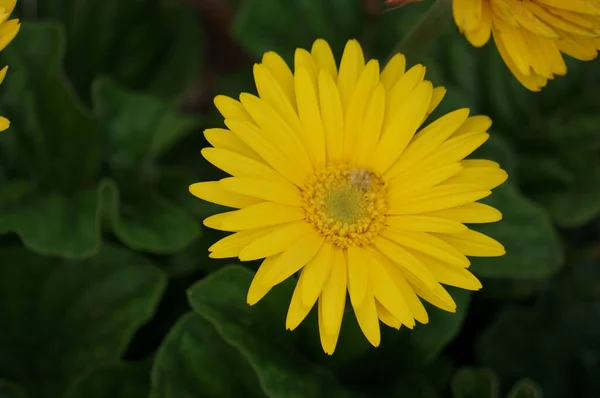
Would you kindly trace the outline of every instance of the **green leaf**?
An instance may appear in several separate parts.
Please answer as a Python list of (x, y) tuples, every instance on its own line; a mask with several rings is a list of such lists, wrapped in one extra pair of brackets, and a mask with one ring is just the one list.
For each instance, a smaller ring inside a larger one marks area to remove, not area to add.
[(416, 326), (414, 330), (409, 331), (409, 339), (411, 348), (419, 359), (425, 363), (436, 357), (448, 344), (454, 340), (459, 333), (467, 313), (470, 301), (471, 293), (465, 290), (447, 287), (447, 289), (452, 296), (457, 306), (457, 311), (454, 313), (447, 312), (435, 307), (428, 305), (429, 323)]
[(278, 286), (257, 304), (251, 307), (246, 304), (246, 296), (253, 274), (248, 269), (238, 266), (228, 266), (216, 272), (194, 285), (188, 292), (190, 303), (194, 311), (207, 319), (220, 333), (225, 341), (240, 351), (247, 359), (256, 372), (266, 394), (270, 397), (347, 397), (350, 393), (343, 390), (328, 371), (308, 362), (298, 346), (303, 336), (297, 333), (293, 334), (285, 331), (285, 319), (294, 284), (290, 279)]
[(107, 129), (108, 143), (108, 149), (110, 154), (109, 163), (113, 168), (135, 169), (143, 174), (145, 168), (151, 168), (154, 162), (177, 142), (197, 126), (197, 119), (180, 114), (176, 105), (167, 103), (151, 96), (142, 94), (125, 89), (106, 79), (99, 79), (94, 82), (93, 92), (94, 102)]
[(542, 398), (543, 396), (541, 389), (536, 383), (528, 379), (523, 379), (513, 386), (508, 394), (508, 398)]
[[(512, 383), (522, 378), (532, 378), (542, 387), (546, 398), (560, 398), (570, 396), (597, 396), (597, 371), (587, 373), (585, 369), (593, 369), (596, 364), (600, 363), (600, 324), (596, 321), (600, 315), (600, 269), (598, 262), (590, 262), (571, 266), (555, 277), (545, 293), (538, 301), (531, 305), (511, 306), (505, 307), (489, 327), (481, 333), (476, 343), (476, 354), (480, 363), (493, 369), (504, 382)], [(596, 387), (596, 393), (584, 394), (592, 391)]]
[(585, 151), (578, 149), (559, 155), (530, 158), (528, 162), (523, 164), (522, 170), (528, 165), (527, 174), (523, 173), (525, 186), (529, 188), (530, 195), (546, 209), (556, 223), (563, 227), (572, 228), (584, 225), (600, 214), (600, 163), (597, 158), (597, 148), (592, 147)]
[(499, 393), (499, 383), (495, 374), (490, 369), (482, 368), (470, 368), (466, 367), (459, 370), (454, 376), (451, 382), (453, 398), (497, 398)]
[(161, 254), (168, 254), (181, 250), (198, 238), (200, 231), (198, 224), (191, 219), (186, 211), (176, 206), (153, 191), (138, 191), (135, 196), (122, 197), (118, 186), (110, 180), (105, 180), (101, 186), (104, 202), (107, 207), (107, 211), (114, 233), (124, 244), (135, 250)]
[(564, 256), (561, 242), (547, 214), (542, 208), (525, 197), (518, 190), (509, 180), (501, 186), (495, 189), (492, 195), (483, 202), (499, 209), (503, 214), (503, 219), (496, 223), (477, 225), (471, 227), (501, 242), (506, 248), (506, 254), (500, 257), (490, 258), (471, 258), (473, 272), (478, 276), (521, 279), (544, 278), (554, 273), (563, 264)]
[(82, 189), (66, 193), (54, 192), (50, 193), (36, 192), (32, 183), (25, 181), (11, 181), (0, 185), (0, 233), (16, 232), (27, 248), (39, 254), (58, 256), (66, 258), (82, 258), (94, 255), (99, 249), (101, 241), (99, 195), (97, 189)]
[(89, 110), (83, 107), (62, 74), (62, 61), (64, 54), (64, 32), (58, 25), (47, 23), (33, 23), (24, 25), (16, 39), (2, 55), (11, 66), (11, 75), (6, 84), (3, 105), (15, 128), (4, 133), (0, 142), (3, 164), (7, 180), (0, 189), (0, 233), (16, 232), (29, 249), (41, 254), (75, 258), (86, 257), (97, 253), (100, 242), (99, 205), (96, 182), (100, 172), (102, 148), (100, 126)]
[(0, 328), (0, 373), (26, 387), (33, 398), (60, 397), (68, 386), (98, 367), (115, 363), (120, 358), (137, 329), (152, 317), (166, 284), (166, 276), (151, 263), (135, 253), (105, 245), (97, 256), (84, 261), (66, 261), (54, 258), (37, 256), (20, 248), (4, 249), (0, 251), (0, 309), (5, 327)]
[(97, 75), (108, 75), (131, 88), (147, 91), (166, 97), (178, 100), (192, 81), (199, 68), (202, 49), (202, 33), (194, 14), (186, 7), (166, 5), (160, 0), (143, 0), (131, 1), (107, 0), (100, 3), (65, 0), (48, 0), (38, 5), (38, 18), (59, 21), (66, 26), (68, 45), (67, 49), (66, 68), (80, 95), (87, 100), (90, 94), (90, 84)]
[(62, 74), (62, 64), (65, 42), (64, 32), (58, 25), (49, 23), (26, 23), (22, 28), (15, 40), (3, 53), (3, 61), (11, 65), (11, 76), (6, 81), (4, 103), (7, 115), (17, 127), (20, 141), (19, 156), (27, 158), (31, 172), (44, 188), (52, 191), (67, 190), (88, 185), (96, 180), (100, 171), (102, 149), (100, 127), (87, 108), (84, 108)]
[(293, 55), (296, 48), (304, 48), (309, 50), (314, 40), (322, 38), (328, 41), (335, 54), (339, 56), (347, 40), (360, 36), (362, 23), (361, 4), (360, 0), (332, 0), (328, 1), (310, 0), (299, 2), (284, 2), (277, 0), (265, 0), (263, 1), (244, 1), (237, 12), (233, 30), (234, 37), (240, 43), (253, 55), (259, 59), (265, 51), (274, 51), (278, 53), (290, 64), (294, 59)]
[(228, 344), (214, 327), (201, 316), (193, 313), (187, 313), (177, 323), (163, 342), (156, 357), (152, 373), (152, 387), (151, 398), (171, 398), (199, 396), (208, 398), (235, 397), (265, 397), (259, 384), (259, 380), (247, 359), (235, 348)]
[(22, 388), (17, 385), (5, 380), (0, 380), (0, 398), (27, 398), (26, 392)]
[(147, 397), (150, 392), (150, 362), (141, 362), (139, 363), (122, 363), (100, 367), (96, 369), (73, 384), (67, 393), (65, 394), (65, 398), (136, 398)]

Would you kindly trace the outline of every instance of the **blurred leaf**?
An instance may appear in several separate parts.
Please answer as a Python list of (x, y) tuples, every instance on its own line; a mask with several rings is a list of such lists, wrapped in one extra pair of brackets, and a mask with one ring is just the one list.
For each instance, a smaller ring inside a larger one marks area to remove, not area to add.
[(20, 387), (8, 381), (0, 379), (0, 398), (27, 398), (26, 392)]
[[(99, 195), (97, 189), (83, 189), (70, 193), (34, 193), (29, 196), (11, 204), (0, 205), (0, 232), (7, 231), (13, 231), (17, 233), (27, 248), (39, 254), (59, 256), (66, 258), (84, 258), (96, 254), (100, 247), (101, 239)], [(9, 185), (0, 189), (0, 191), (13, 189), (14, 185)]]
[(135, 398), (148, 397), (150, 390), (150, 362), (141, 362), (139, 363), (122, 363), (101, 367), (93, 371), (73, 384), (65, 396), (65, 398)]
[(459, 370), (454, 376), (452, 380), (452, 393), (454, 398), (497, 398), (499, 393), (499, 384), (496, 376), (493, 371), (483, 368), (470, 368), (466, 367)]
[(406, 380), (403, 380), (394, 387), (390, 392), (390, 397), (399, 397), (422, 398), (440, 398), (441, 396), (433, 387), (425, 377), (419, 375)]
[[(381, 14), (376, 21), (373, 28), (373, 39), (371, 52), (373, 57), (383, 62), (389, 57), (395, 47), (418, 21), (431, 5), (433, 1), (424, 1), (403, 7), (399, 10), (395, 10)], [(407, 65), (413, 65), (422, 61), (419, 59), (407, 59)], [(430, 54), (438, 48), (435, 43), (426, 54)]]
[(527, 379), (523, 379), (513, 386), (508, 394), (508, 398), (542, 398), (543, 396), (541, 389), (536, 383), (532, 381)]
[(167, 254), (179, 251), (187, 246), (199, 236), (200, 232), (198, 224), (194, 222), (184, 210), (174, 205), (153, 191), (140, 191), (126, 197), (122, 197), (122, 193), (117, 185), (113, 181), (107, 180), (102, 183), (102, 193), (114, 234), (125, 244), (135, 250), (161, 254)]
[(81, 104), (62, 74), (62, 65), (65, 43), (64, 32), (59, 25), (49, 23), (28, 23), (23, 25), (20, 32), (14, 41), (3, 53), (3, 61), (11, 65), (10, 79), (6, 80), (4, 103), (8, 115), (13, 123), (18, 126), (20, 144), (19, 149), (19, 156), (28, 159), (29, 171), (35, 175), (35, 180), (48, 190), (67, 190), (93, 183), (99, 175), (101, 162), (101, 139), (100, 126), (87, 109)]
[(93, 100), (106, 127), (109, 142), (108, 147), (110, 155), (109, 162), (112, 166), (122, 168), (135, 168), (139, 172), (150, 166), (179, 140), (197, 126), (197, 120), (179, 113), (177, 106), (170, 104), (148, 95), (141, 94), (121, 88), (111, 81), (106, 79), (99, 79), (94, 82), (93, 93)]
[(128, 87), (147, 91), (176, 100), (180, 98), (199, 70), (200, 58), (203, 45), (203, 37), (194, 14), (186, 7), (166, 5), (161, 0), (137, 0), (133, 1), (107, 0), (99, 2), (64, 0), (45, 0), (38, 4), (38, 18), (56, 20), (65, 24), (68, 44), (67, 50), (66, 67), (70, 77), (81, 96), (87, 100), (89, 96), (91, 81), (98, 75), (109, 75)]
[(30, 23), (24, 25), (16, 39), (3, 55), (14, 71), (7, 81), (4, 105), (17, 130), (5, 132), (0, 140), (0, 149), (7, 179), (0, 189), (0, 233), (15, 231), (30, 250), (46, 255), (55, 255), (70, 258), (86, 257), (97, 253), (100, 243), (99, 205), (95, 184), (100, 172), (101, 160), (101, 137), (100, 126), (87, 109), (83, 107), (62, 74), (62, 59), (64, 55), (64, 32), (55, 24)]
[(307, 362), (302, 352), (296, 347), (303, 336), (285, 331), (285, 319), (294, 284), (290, 279), (278, 286), (257, 304), (252, 307), (246, 304), (246, 297), (253, 275), (248, 269), (237, 266), (228, 266), (216, 272), (194, 285), (188, 292), (190, 303), (195, 312), (205, 317), (220, 333), (225, 341), (240, 351), (255, 370), (266, 394), (270, 397), (349, 397), (351, 392), (344, 391), (328, 371)]
[(482, 284), (485, 288), (478, 293), (483, 297), (506, 301), (520, 301), (528, 299), (540, 293), (543, 289), (547, 287), (547, 279), (525, 279), (503, 278), (492, 277), (490, 278), (482, 278)]
[(259, 380), (247, 359), (221, 337), (215, 327), (198, 314), (186, 313), (172, 329), (162, 344), (155, 360), (152, 375), (152, 389), (151, 398), (180, 398), (200, 396), (208, 398), (235, 397), (265, 397), (259, 384)]
[(499, 209), (503, 214), (503, 219), (499, 222), (483, 225), (469, 226), (496, 239), (505, 246), (507, 252), (504, 256), (492, 258), (471, 258), (473, 272), (478, 276), (522, 279), (547, 277), (553, 273), (563, 264), (564, 258), (561, 242), (547, 214), (544, 210), (521, 194), (510, 180), (494, 190), (493, 194), (483, 202)]
[(164, 289), (166, 279), (163, 273), (146, 260), (135, 253), (112, 247), (106, 246), (93, 258), (83, 261), (64, 261), (53, 258), (37, 256), (20, 248), (0, 250), (0, 312), (3, 320), (9, 327), (0, 328), (0, 373), (26, 387), (33, 398), (60, 397), (69, 385), (98, 367), (112, 364), (119, 360), (136, 330), (152, 316)]
[(447, 312), (435, 307), (428, 305), (429, 323), (424, 325), (417, 325), (414, 330), (408, 331), (409, 339), (411, 347), (415, 352), (420, 361), (427, 362), (434, 358), (451, 342), (456, 338), (460, 331), (470, 303), (471, 292), (461, 289), (446, 287), (457, 305), (457, 309), (455, 313)]
[(600, 316), (600, 268), (597, 262), (574, 265), (557, 276), (547, 291), (535, 304), (528, 306), (508, 306), (503, 309), (495, 320), (480, 336), (476, 343), (477, 355), (481, 363), (493, 369), (503, 381), (511, 383), (523, 378), (532, 378), (542, 387), (546, 398), (560, 398), (568, 396), (597, 396), (598, 391), (590, 395), (583, 392), (590, 392), (597, 381), (597, 372), (586, 373), (578, 369), (585, 369), (588, 363), (600, 363), (600, 325), (597, 321)]
[[(588, 222), (600, 214), (600, 163), (596, 152), (596, 148), (592, 147), (592, 151), (583, 151), (579, 149), (551, 157), (535, 157), (529, 158), (522, 168), (529, 167), (527, 174), (523, 173), (525, 186), (529, 186), (528, 190), (534, 199), (544, 206), (557, 224), (564, 227), (571, 228), (581, 226)], [(600, 134), (600, 126), (597, 134)]]
[(296, 48), (303, 48), (309, 50), (314, 40), (322, 38), (328, 41), (335, 54), (340, 56), (347, 40), (358, 37), (361, 33), (362, 17), (360, 0), (309, 0), (298, 2), (294, 2), (275, 0), (265, 0), (261, 1), (244, 1), (237, 13), (233, 29), (233, 34), (236, 40), (244, 46), (254, 57), (259, 58), (267, 51), (275, 51), (291, 65), (294, 58), (294, 52)]

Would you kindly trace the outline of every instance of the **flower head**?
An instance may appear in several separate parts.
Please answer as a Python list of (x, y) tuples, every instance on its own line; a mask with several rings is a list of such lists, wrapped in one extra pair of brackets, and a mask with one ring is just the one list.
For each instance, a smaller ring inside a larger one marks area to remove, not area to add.
[(596, 0), (453, 0), (454, 18), (460, 30), (473, 45), (479, 47), (484, 45), (492, 34), (497, 47), (504, 61), (519, 82), (529, 90), (538, 91), (546, 85), (549, 79), (553, 79), (555, 75), (565, 75), (567, 70), (562, 53), (584, 61), (596, 58), (600, 43), (600, 2)]
[(201, 199), (238, 209), (208, 217), (205, 226), (234, 233), (210, 247), (212, 258), (238, 257), (243, 261), (264, 259), (250, 286), (246, 301), (254, 305), (274, 286), (301, 271), (287, 314), (286, 328), (295, 329), (317, 302), (321, 343), (326, 353), (333, 353), (340, 331), (347, 294), (365, 336), (375, 347), (380, 343), (380, 321), (395, 328), (429, 322), (420, 298), (453, 313), (457, 307), (441, 283), (477, 291), (482, 285), (466, 268), (471, 264), (466, 256), (501, 256), (505, 250), (500, 243), (468, 228), (465, 224), (500, 221), (501, 215), (495, 208), (475, 202), (491, 194), (491, 190), (505, 181), (507, 174), (492, 160), (462, 160), (487, 140), (491, 120), (483, 116), (469, 117), (469, 109), (459, 109), (436, 120), (415, 134), (446, 92), (425, 79), (425, 68), (419, 64), (405, 71), (405, 56), (396, 54), (381, 72), (376, 59), (365, 63), (360, 45), (354, 40), (348, 41), (338, 70), (328, 43), (317, 39), (310, 52), (299, 48), (295, 53), (294, 72), (274, 52), (267, 52), (253, 71), (259, 96), (241, 94), (240, 101), (218, 95), (214, 102), (225, 119), (226, 129), (207, 129), (204, 134), (212, 147), (201, 150), (207, 160), (232, 176), (219, 181), (194, 183), (189, 190)]
[[(16, 0), (0, 0), (0, 51), (2, 51), (14, 38), (17, 34), (20, 28), (20, 24), (18, 19), (8, 20), (16, 5)], [(0, 131), (6, 130), (10, 124), (8, 119), (0, 116)], [(8, 68), (6, 65), (0, 72), (0, 84), (2, 83), (7, 73)]]

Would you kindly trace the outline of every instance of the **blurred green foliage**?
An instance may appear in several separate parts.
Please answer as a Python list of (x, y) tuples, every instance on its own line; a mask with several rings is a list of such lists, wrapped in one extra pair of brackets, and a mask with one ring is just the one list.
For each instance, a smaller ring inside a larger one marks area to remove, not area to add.
[[(596, 248), (600, 238), (600, 62), (581, 63), (568, 60), (569, 74), (550, 83), (542, 93), (531, 93), (520, 87), (502, 63), (493, 45), (472, 49), (450, 22), (432, 45), (408, 61), (427, 65), (427, 77), (449, 90), (437, 113), (467, 106), (494, 119), (493, 137), (476, 155), (499, 161), (509, 172), (510, 178), (488, 201), (504, 213), (504, 221), (480, 228), (506, 245), (506, 257), (474, 260), (472, 268), (485, 287), (475, 294), (450, 288), (459, 310), (454, 315), (429, 307), (431, 322), (409, 331), (382, 330), (382, 346), (374, 350), (366, 343), (350, 310), (346, 315), (335, 356), (327, 358), (320, 349), (315, 311), (294, 333), (285, 331), (285, 317), (294, 282), (288, 280), (251, 308), (244, 300), (256, 263), (241, 265), (208, 258), (206, 248), (224, 234), (202, 228), (201, 219), (222, 209), (195, 199), (187, 191), (189, 183), (217, 178), (219, 173), (199, 157), (205, 143), (200, 130), (222, 124), (210, 102), (212, 94), (254, 91), (250, 66), (266, 51), (275, 50), (291, 62), (295, 47), (309, 47), (318, 36), (330, 41), (338, 60), (347, 38), (359, 38), (368, 56), (384, 60), (432, 3), (426, 0), (385, 14), (367, 12), (360, 0), (283, 0), (198, 1), (199, 8), (183, 5), (164, 5), (160, 0), (43, 0), (33, 10), (20, 1), (21, 33), (0, 56), (11, 68), (0, 92), (0, 111), (13, 123), (0, 139), (0, 397), (18, 398), (353, 397), (555, 398), (600, 396), (600, 260)], [(204, 101), (195, 112), (183, 112), (192, 97)], [(221, 15), (234, 15), (231, 27)], [(231, 53), (241, 50), (246, 55), (235, 59)]]

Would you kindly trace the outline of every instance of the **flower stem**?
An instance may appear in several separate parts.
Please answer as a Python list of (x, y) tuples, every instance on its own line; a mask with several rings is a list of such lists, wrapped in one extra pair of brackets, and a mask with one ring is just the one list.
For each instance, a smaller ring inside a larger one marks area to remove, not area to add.
[(452, 0), (437, 0), (424, 14), (421, 18), (403, 38), (397, 44), (390, 55), (387, 62), (397, 53), (403, 53), (409, 59), (416, 59), (425, 52), (432, 43), (446, 28), (452, 17)]

